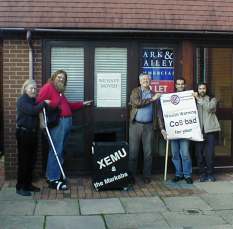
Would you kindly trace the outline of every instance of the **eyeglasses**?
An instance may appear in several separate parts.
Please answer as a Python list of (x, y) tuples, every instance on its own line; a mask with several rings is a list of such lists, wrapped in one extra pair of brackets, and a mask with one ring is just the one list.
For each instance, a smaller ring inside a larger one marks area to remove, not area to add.
[(34, 86), (30, 86), (25, 89), (30, 90), (32, 90), (30, 91), (37, 90), (37, 87)]
[(64, 75), (57, 75), (56, 79), (57, 78), (60, 80), (65, 80), (66, 79)]

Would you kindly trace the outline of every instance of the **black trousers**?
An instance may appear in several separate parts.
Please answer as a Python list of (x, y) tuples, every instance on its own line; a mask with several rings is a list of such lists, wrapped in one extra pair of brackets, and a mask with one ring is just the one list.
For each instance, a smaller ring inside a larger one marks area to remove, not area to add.
[(35, 131), (19, 129), (17, 129), (16, 132), (17, 143), (18, 153), (18, 164), (17, 177), (17, 181), (16, 188), (19, 189), (21, 188), (26, 189), (31, 185), (32, 181), (32, 174), (36, 159), (37, 139), (37, 135)]
[(199, 168), (199, 171), (200, 175), (213, 175), (214, 163), (214, 150), (216, 138), (216, 133), (214, 132), (212, 133), (204, 134), (204, 141), (202, 142), (196, 142), (196, 146), (195, 151), (198, 164)]

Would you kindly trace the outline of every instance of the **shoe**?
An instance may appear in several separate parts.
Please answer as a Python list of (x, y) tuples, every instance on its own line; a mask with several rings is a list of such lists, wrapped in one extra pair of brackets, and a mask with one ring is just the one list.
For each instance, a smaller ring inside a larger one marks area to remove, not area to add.
[(186, 177), (185, 180), (187, 184), (193, 184), (193, 181), (191, 177)]
[(64, 182), (57, 180), (53, 180), (55, 181), (48, 181), (49, 185), (49, 188), (63, 191), (68, 190), (68, 188), (65, 182), (63, 181)]
[(144, 179), (143, 177), (143, 181), (146, 185), (147, 184), (151, 183), (151, 178), (147, 177), (145, 177)]
[(23, 196), (31, 196), (31, 192), (27, 190), (20, 188), (21, 189), (16, 189), (16, 193)]
[(180, 176), (175, 176), (172, 180), (172, 182), (176, 182), (175, 183), (179, 181), (184, 179), (183, 175), (182, 177)]
[(200, 182), (204, 182), (207, 181), (207, 176), (205, 175), (201, 175), (199, 179)]
[(129, 182), (131, 185), (135, 185), (135, 178), (133, 176), (129, 178)]
[(133, 191), (134, 189), (132, 184), (127, 185), (129, 186), (123, 188), (123, 191)]
[(207, 177), (208, 181), (215, 182), (216, 180), (216, 178), (212, 175), (210, 175)]
[(40, 192), (40, 188), (37, 187), (33, 185), (31, 185), (25, 189), (28, 191), (35, 192)]

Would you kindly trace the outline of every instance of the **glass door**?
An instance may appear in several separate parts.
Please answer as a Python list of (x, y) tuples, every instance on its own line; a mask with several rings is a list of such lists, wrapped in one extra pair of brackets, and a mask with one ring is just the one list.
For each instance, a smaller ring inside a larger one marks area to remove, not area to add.
[(221, 131), (218, 136), (218, 141), (215, 149), (216, 161), (216, 166), (232, 165), (233, 158), (232, 155), (232, 98), (233, 84), (232, 75), (233, 65), (232, 61), (233, 49), (231, 48), (196, 48), (196, 82), (203, 81), (208, 83), (209, 87), (209, 92), (219, 100), (217, 114), (221, 127)]

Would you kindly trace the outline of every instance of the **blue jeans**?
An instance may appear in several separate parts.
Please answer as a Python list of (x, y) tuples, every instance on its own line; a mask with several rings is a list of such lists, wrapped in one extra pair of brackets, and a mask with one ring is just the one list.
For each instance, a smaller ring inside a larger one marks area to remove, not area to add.
[(189, 152), (189, 140), (185, 139), (178, 139), (176, 140), (171, 140), (171, 141), (172, 161), (175, 167), (175, 175), (180, 177), (184, 176), (185, 178), (190, 177), (191, 177), (192, 173), (192, 164)]
[[(55, 127), (50, 129), (50, 134), (55, 148), (59, 159), (61, 164), (62, 165), (64, 161), (64, 147), (70, 132), (72, 125), (72, 120), (71, 116), (66, 118), (60, 118), (59, 124)], [(47, 167), (46, 175), (49, 181), (50, 180), (56, 180), (60, 179), (61, 176), (61, 172), (53, 150), (50, 144), (48, 156)]]

